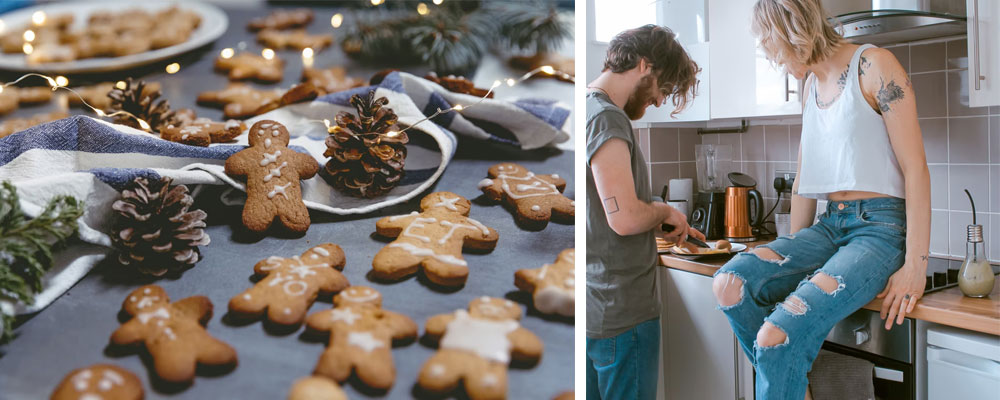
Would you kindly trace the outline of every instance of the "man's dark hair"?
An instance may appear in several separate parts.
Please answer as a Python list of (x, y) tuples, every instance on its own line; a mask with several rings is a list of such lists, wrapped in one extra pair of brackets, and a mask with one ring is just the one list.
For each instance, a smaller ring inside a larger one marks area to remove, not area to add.
[(615, 36), (609, 44), (603, 70), (620, 73), (633, 69), (644, 59), (652, 66), (652, 71), (662, 92), (671, 97), (675, 109), (671, 112), (671, 116), (683, 110), (696, 94), (697, 78), (700, 68), (689, 56), (672, 31), (666, 27), (651, 24), (624, 31)]

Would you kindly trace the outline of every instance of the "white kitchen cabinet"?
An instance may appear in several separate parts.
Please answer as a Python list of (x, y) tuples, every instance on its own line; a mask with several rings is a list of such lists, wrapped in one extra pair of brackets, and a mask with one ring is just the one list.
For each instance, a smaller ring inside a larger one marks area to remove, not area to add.
[(669, 268), (660, 268), (661, 324), (661, 385), (665, 399), (725, 399), (744, 400), (753, 399), (753, 375), (751, 366), (740, 348), (724, 314), (716, 308), (716, 300), (712, 291), (712, 277)]
[(710, 92), (710, 113), (712, 119), (791, 115), (801, 114), (799, 80), (772, 65), (757, 46), (750, 28), (752, 9), (755, 0), (709, 0), (709, 35), (711, 44), (709, 58), (712, 65)]
[(968, 69), (968, 84), (969, 102), (971, 107), (994, 106), (1000, 105), (1000, 2), (993, 0), (966, 0), (967, 5)]

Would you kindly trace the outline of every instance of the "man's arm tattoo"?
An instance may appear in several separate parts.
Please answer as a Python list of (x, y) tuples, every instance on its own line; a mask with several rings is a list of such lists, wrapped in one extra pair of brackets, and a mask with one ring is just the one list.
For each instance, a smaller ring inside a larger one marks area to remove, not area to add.
[(877, 94), (876, 99), (881, 112), (884, 113), (891, 110), (890, 105), (904, 98), (903, 88), (896, 84), (895, 80), (890, 80), (887, 86), (880, 76), (880, 88)]
[(612, 214), (620, 211), (617, 202), (616, 197), (610, 197), (603, 200), (606, 214)]

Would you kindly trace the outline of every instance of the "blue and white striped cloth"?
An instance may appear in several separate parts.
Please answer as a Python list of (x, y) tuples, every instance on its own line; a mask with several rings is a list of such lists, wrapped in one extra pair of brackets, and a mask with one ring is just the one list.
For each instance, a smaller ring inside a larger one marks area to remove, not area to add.
[[(37, 215), (51, 197), (69, 194), (85, 202), (86, 210), (80, 221), (80, 240), (97, 246), (75, 255), (71, 249), (61, 255), (32, 307), (19, 307), (18, 312), (30, 312), (42, 309), (85, 275), (104, 255), (111, 242), (108, 236), (115, 218), (110, 204), (119, 197), (118, 191), (135, 177), (172, 177), (177, 184), (227, 184), (242, 191), (243, 184), (224, 175), (224, 163), (229, 156), (245, 148), (246, 138), (242, 135), (235, 144), (218, 144), (205, 148), (173, 143), (134, 129), (84, 116), (75, 116), (34, 127), (0, 139), (0, 181), (10, 181), (17, 187), (23, 210), (31, 216)], [(386, 196), (376, 199), (360, 199), (342, 195), (319, 176), (303, 182), (303, 198), (308, 208), (335, 214), (363, 214), (416, 197), (438, 180), (454, 154), (458, 143), (455, 134), (528, 150), (553, 145), (567, 140), (570, 136), (562, 130), (570, 114), (568, 107), (548, 100), (526, 99), (511, 101), (488, 99), (460, 113), (446, 113), (411, 130), (404, 180)], [(324, 164), (326, 129), (318, 120), (332, 119), (340, 111), (356, 111), (348, 104), (351, 95), (375, 89), (377, 96), (386, 96), (402, 127), (411, 125), (436, 111), (460, 104), (468, 107), (480, 98), (450, 92), (427, 80), (403, 72), (393, 72), (378, 85), (327, 95), (310, 102), (281, 108), (247, 121), (247, 128), (260, 119), (276, 120), (287, 127), (292, 136), (290, 147), (314, 156), (320, 164)], [(223, 200), (241, 202), (242, 194), (237, 195)]]

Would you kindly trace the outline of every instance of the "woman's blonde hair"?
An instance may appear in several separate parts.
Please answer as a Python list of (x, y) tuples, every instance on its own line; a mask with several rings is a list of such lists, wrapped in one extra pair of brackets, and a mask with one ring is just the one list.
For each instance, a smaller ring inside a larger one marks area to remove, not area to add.
[(819, 0), (758, 0), (754, 6), (752, 15), (751, 30), (756, 37), (769, 60), (781, 64), (793, 62), (809, 65), (825, 60), (842, 44), (847, 41), (837, 32), (827, 19), (826, 14)]

